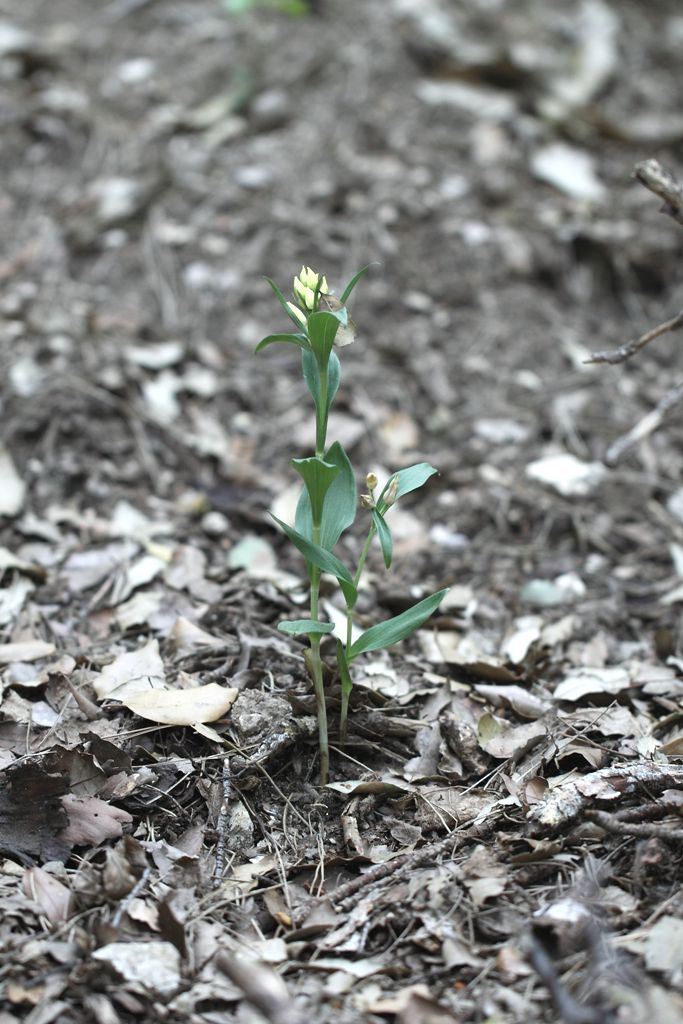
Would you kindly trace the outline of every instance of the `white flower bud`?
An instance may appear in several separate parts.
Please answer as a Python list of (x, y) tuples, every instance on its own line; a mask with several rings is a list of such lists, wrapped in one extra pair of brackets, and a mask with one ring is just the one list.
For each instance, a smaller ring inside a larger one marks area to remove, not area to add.
[(303, 285), (314, 290), (317, 284), (319, 275), (309, 267), (305, 267), (302, 274), (300, 274), (300, 279)]
[(378, 486), (378, 478), (375, 473), (369, 472), (366, 477), (366, 485), (371, 492)]
[(367, 510), (373, 510), (375, 507), (375, 503), (371, 495), (367, 494), (361, 494), (359, 499), (362, 507)]
[(290, 311), (299, 322), (302, 327), (306, 327), (307, 319), (304, 313), (293, 303), (288, 301), (287, 306)]
[(391, 480), (382, 499), (388, 509), (395, 501), (398, 488), (399, 478), (395, 475)]

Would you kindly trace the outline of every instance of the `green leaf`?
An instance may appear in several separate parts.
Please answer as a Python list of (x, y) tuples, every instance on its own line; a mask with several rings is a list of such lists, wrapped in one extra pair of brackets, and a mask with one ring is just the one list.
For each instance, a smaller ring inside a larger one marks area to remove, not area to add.
[(309, 344), (305, 335), (301, 334), (276, 333), (263, 338), (256, 347), (255, 352), (258, 353), (268, 346), (275, 343), (292, 343), (298, 346), (304, 351), (309, 351)]
[(351, 647), (348, 653), (349, 662), (359, 654), (389, 646), (405, 638), (421, 625), (436, 609), (450, 588), (446, 588), (417, 603), (411, 608), (397, 616), (371, 627), (361, 635)]
[[(324, 455), (324, 461), (337, 467), (340, 471), (328, 490), (323, 507), (320, 541), (321, 547), (332, 550), (341, 535), (355, 520), (357, 504), (356, 482), (348, 456), (339, 442), (334, 442)], [(295, 522), (296, 529), (308, 539), (312, 539), (313, 520), (308, 490), (303, 488), (297, 506)]]
[(299, 330), (302, 326), (300, 322), (292, 312), (288, 306), (286, 298), (275, 282), (271, 278), (267, 277), (265, 278), (271, 287), (288, 317), (294, 322)]
[(328, 634), (334, 631), (334, 624), (329, 622), (321, 622), (316, 620), (306, 619), (299, 620), (284, 620), (278, 623), (277, 629), (289, 635), (297, 636), (298, 635)]
[(398, 477), (398, 484), (394, 502), (404, 495), (422, 486), (430, 477), (438, 472), (435, 468), (428, 463), (424, 462), (403, 469), (392, 475), (384, 486), (377, 504), (381, 515), (385, 513), (387, 508), (383, 500), (384, 496), (395, 477)]
[(355, 478), (351, 464), (343, 447), (339, 442), (334, 442), (325, 455), (325, 460), (338, 467), (339, 473), (329, 489), (324, 505), (321, 529), (321, 546), (330, 550), (336, 545), (342, 533), (352, 525), (355, 519), (357, 507), (357, 491)]
[(375, 508), (372, 515), (373, 520), (377, 533), (383, 556), (386, 569), (390, 569), (393, 555), (393, 545), (391, 532), (383, 516)]
[(336, 648), (337, 664), (339, 671), (342, 693), (349, 695), (353, 687), (353, 682), (350, 673), (342, 642), (338, 638)]
[(336, 312), (319, 311), (310, 314), (308, 318), (307, 327), (311, 348), (314, 353), (319, 366), (327, 366), (339, 325), (348, 323), (347, 311), (343, 308)]
[(366, 266), (356, 273), (347, 285), (342, 294), (339, 301), (340, 301), (343, 307), (358, 282), (370, 268), (370, 267), (376, 264), (371, 263)]
[(344, 595), (347, 606), (351, 608), (355, 605), (357, 594), (350, 572), (337, 557), (319, 545), (308, 539), (296, 530), (286, 524), (271, 513), (272, 517), (293, 543), (304, 556), (308, 562), (312, 563), (322, 570), (336, 577)]
[[(302, 352), (303, 376), (318, 410), (320, 398), (320, 370), (315, 356), (311, 350)], [(340, 361), (335, 352), (331, 352), (328, 364), (328, 388), (327, 405), (323, 413), (326, 417), (340, 384), (341, 372)]]
[(313, 524), (320, 525), (322, 521), (325, 497), (333, 482), (340, 472), (340, 467), (316, 457), (301, 459), (292, 459), (291, 463), (304, 481), (309, 500)]

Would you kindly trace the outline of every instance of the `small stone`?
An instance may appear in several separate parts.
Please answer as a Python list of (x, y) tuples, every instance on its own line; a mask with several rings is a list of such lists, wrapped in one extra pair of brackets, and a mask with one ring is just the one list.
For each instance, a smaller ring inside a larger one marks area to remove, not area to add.
[(212, 537), (219, 537), (224, 535), (228, 532), (230, 524), (229, 520), (223, 513), (214, 510), (206, 513), (201, 520), (201, 526), (205, 533)]
[(280, 127), (291, 118), (291, 107), (286, 93), (280, 89), (268, 89), (256, 97), (251, 105), (251, 118), (256, 128), (265, 131)]

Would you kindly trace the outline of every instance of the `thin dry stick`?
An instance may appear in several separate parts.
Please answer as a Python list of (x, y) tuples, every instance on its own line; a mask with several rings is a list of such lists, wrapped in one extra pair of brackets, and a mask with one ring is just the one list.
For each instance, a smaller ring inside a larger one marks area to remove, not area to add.
[(634, 170), (635, 176), (644, 186), (657, 195), (664, 201), (663, 212), (670, 216), (679, 223), (683, 225), (683, 186), (654, 159), (648, 159), (637, 164)]
[(599, 810), (586, 810), (585, 817), (594, 822), (607, 831), (621, 835), (645, 838), (655, 837), (672, 842), (680, 842), (683, 838), (683, 828), (673, 828), (667, 825), (651, 823), (638, 823), (619, 820), (613, 815)]
[(634, 446), (657, 430), (663, 423), (667, 415), (683, 398), (683, 381), (663, 396), (655, 408), (645, 416), (629, 431), (612, 443), (605, 453), (604, 462), (610, 466), (614, 465)]
[(220, 884), (225, 868), (228, 816), (229, 804), (232, 792), (232, 786), (229, 756), (225, 756), (223, 761), (222, 778), (222, 800), (216, 826), (218, 835), (213, 876), (213, 884), (215, 888)]
[[(634, 174), (638, 181), (665, 201), (661, 210), (683, 226), (683, 186), (653, 158), (639, 163), (634, 168)], [(652, 341), (663, 334), (675, 330), (683, 326), (683, 310), (677, 316), (653, 328), (641, 336), (613, 350), (592, 353), (585, 363), (604, 363), (615, 364), (623, 362), (635, 354)]]
[(603, 1024), (606, 1018), (603, 1012), (595, 1006), (580, 1005), (561, 983), (555, 964), (539, 939), (533, 936), (529, 953), (531, 964), (549, 991), (559, 1018), (566, 1024)]
[(584, 362), (588, 364), (604, 363), (617, 364), (625, 361), (634, 355), (651, 342), (663, 334), (683, 327), (683, 310), (673, 318), (653, 328), (638, 338), (632, 340), (613, 350), (608, 350), (600, 352), (593, 352)]
[[(333, 905), (343, 911), (348, 911), (358, 899), (360, 893), (380, 885), (387, 880), (394, 882), (404, 875), (427, 863), (434, 861), (450, 848), (452, 852), (468, 841), (479, 841), (489, 835), (498, 824), (501, 816), (498, 812), (492, 811), (490, 817), (482, 823), (458, 826), (458, 831), (453, 831), (438, 841), (416, 851), (398, 856), (389, 861), (375, 865), (362, 875), (339, 886), (328, 895)], [(312, 898), (300, 907), (295, 916), (295, 925), (300, 926), (313, 909), (316, 901)]]

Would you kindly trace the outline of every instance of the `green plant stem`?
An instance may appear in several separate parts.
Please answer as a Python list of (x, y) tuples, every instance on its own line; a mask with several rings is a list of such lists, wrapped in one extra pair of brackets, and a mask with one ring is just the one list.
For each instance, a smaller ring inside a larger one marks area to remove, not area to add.
[[(345, 744), (347, 736), (348, 708), (349, 708), (350, 690), (342, 686), (340, 721), (340, 741), (341, 745)], [(376, 529), (374, 523), (372, 523), (362, 551), (354, 578), (354, 585), (357, 589)], [(352, 643), (353, 618), (351, 609), (347, 609), (346, 618), (346, 650), (347, 660)]]
[[(310, 635), (310, 664), (316, 702), (319, 738), (320, 762), (320, 785), (327, 785), (329, 770), (329, 748), (326, 703), (324, 690), (323, 669), (320, 654), (320, 634)], [(326, 367), (320, 367), (320, 383), (319, 402), (316, 418), (316, 457), (323, 458), (326, 442), (327, 418), (326, 410), (328, 390), (328, 372)], [(310, 610), (310, 618), (316, 622), (319, 618), (319, 593), (321, 570), (313, 565), (311, 569)], [(312, 539), (315, 544), (320, 544), (321, 522), (313, 522)]]
[[(374, 523), (372, 523), (362, 550), (354, 578), (354, 587), (357, 588), (359, 583), (376, 529)], [(347, 609), (347, 625), (346, 650), (347, 658), (349, 653), (352, 642), (352, 610)]]
[(327, 409), (328, 389), (328, 368), (319, 366), (320, 382), (319, 400), (316, 418), (316, 457), (323, 458), (325, 449), (328, 415)]
[[(329, 748), (327, 718), (322, 665), (320, 654), (321, 635), (310, 635), (310, 665), (316, 702), (319, 738), (320, 762), (320, 785), (326, 785), (328, 780), (329, 766)], [(310, 616), (312, 620), (318, 621), (319, 611), (319, 589), (321, 572), (319, 568), (314, 566), (311, 572), (311, 589)], [(313, 524), (313, 543), (319, 543), (320, 537), (320, 524)]]

